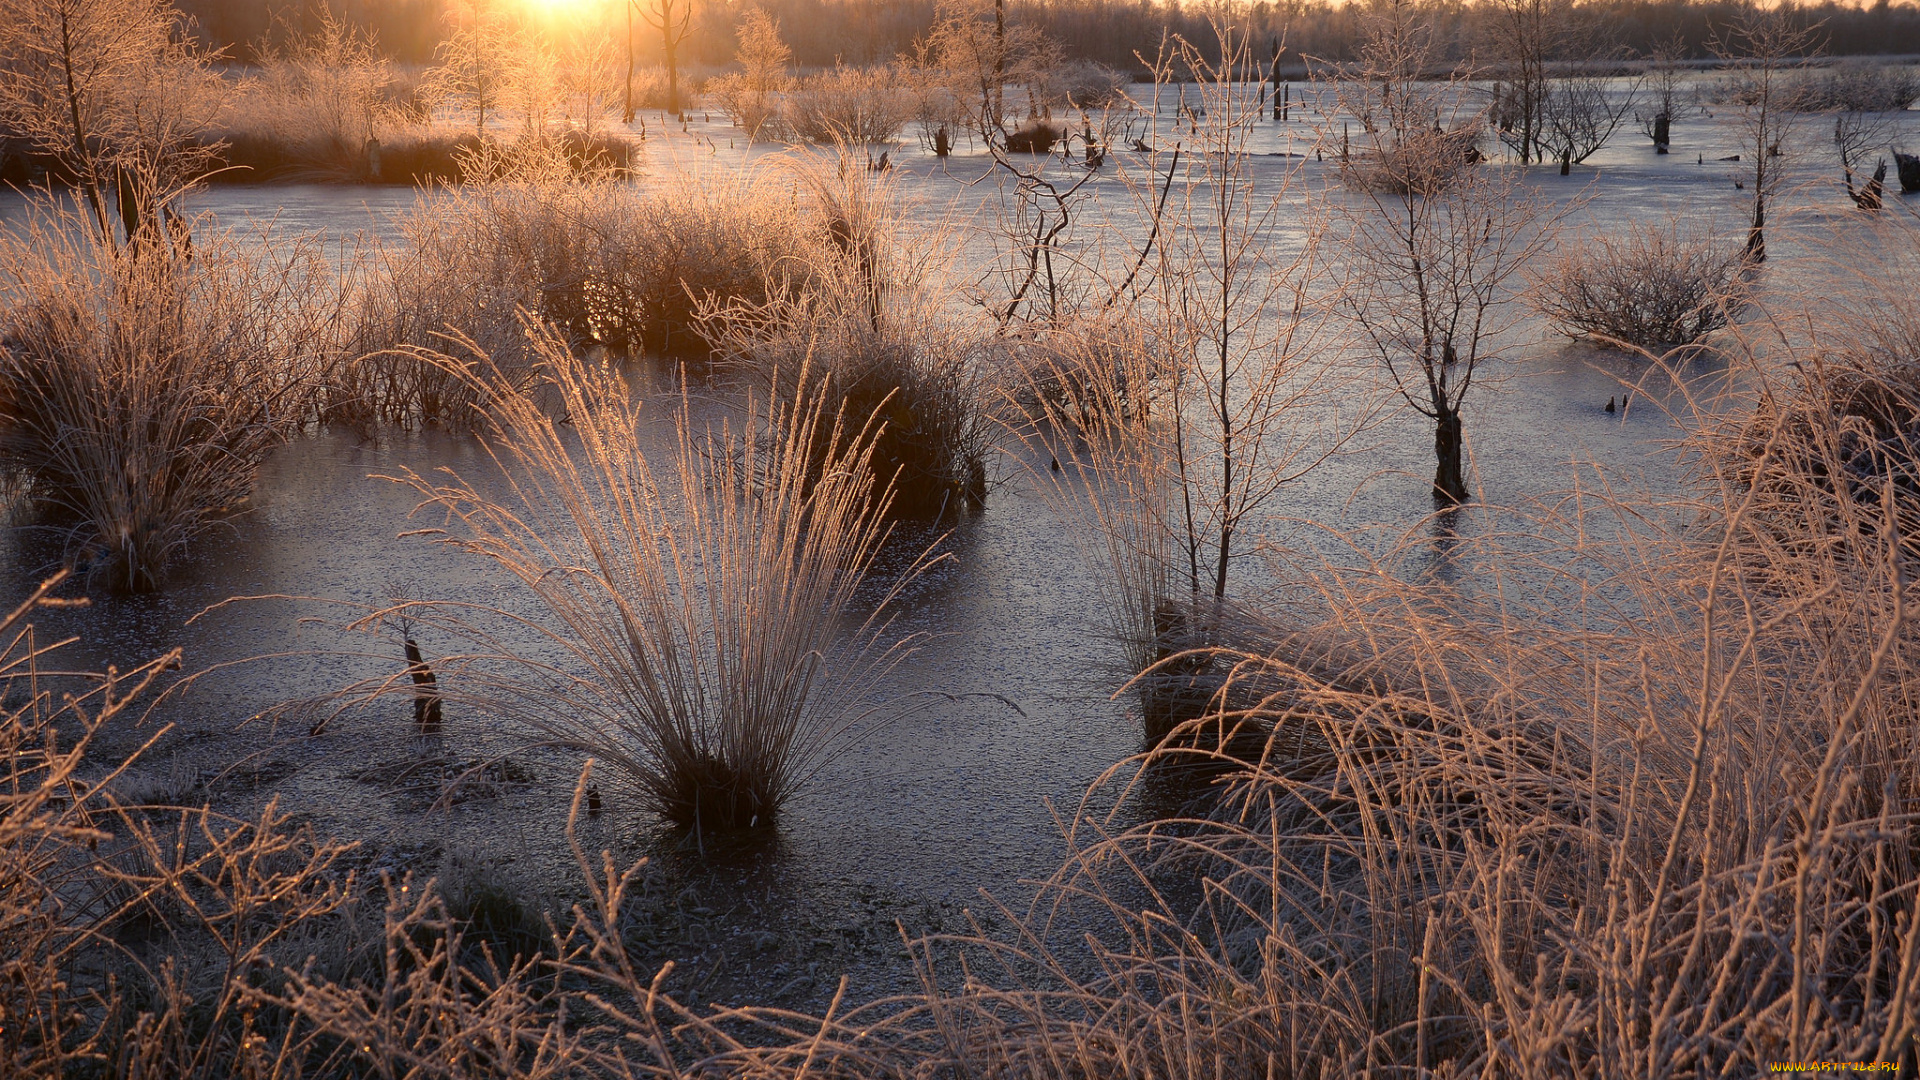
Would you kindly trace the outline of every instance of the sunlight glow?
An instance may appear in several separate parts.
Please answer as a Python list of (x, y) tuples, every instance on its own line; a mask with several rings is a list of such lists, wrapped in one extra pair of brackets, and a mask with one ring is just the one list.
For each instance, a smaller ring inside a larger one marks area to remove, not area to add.
[(583, 18), (605, 6), (603, 0), (519, 0), (531, 14), (555, 21)]

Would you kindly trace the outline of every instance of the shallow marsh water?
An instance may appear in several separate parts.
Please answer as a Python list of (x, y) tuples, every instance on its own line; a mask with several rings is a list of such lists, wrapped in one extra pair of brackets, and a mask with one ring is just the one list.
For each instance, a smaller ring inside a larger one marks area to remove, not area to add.
[[(683, 992), (819, 1006), (847, 970), (854, 1001), (908, 985), (893, 919), (912, 932), (959, 928), (961, 905), (981, 909), (980, 889), (1015, 904), (1061, 861), (1056, 815), (1071, 815), (1090, 781), (1140, 747), (1141, 727), (1116, 689), (1126, 676), (1118, 648), (1099, 631), (1098, 566), (1083, 553), (1011, 440), (987, 508), (950, 525), (945, 561), (906, 593), (899, 625), (932, 636), (891, 678), (887, 692), (915, 703), (907, 715), (857, 740), (798, 797), (774, 838), (743, 849), (691, 848), (610, 804), (606, 815), (582, 823), (583, 846), (657, 858), (636, 923), (659, 957), (683, 962)], [(429, 744), (414, 737), (400, 700), (308, 736), (303, 726), (241, 722), (279, 701), (321, 693), (399, 665), (399, 656), (339, 656), (341, 648), (373, 649), (302, 617), (341, 618), (341, 612), (309, 601), (261, 600), (200, 612), (232, 596), (285, 595), (377, 604), (397, 588), (417, 595), (513, 605), (515, 593), (464, 557), (402, 532), (421, 526), (409, 489), (368, 475), (449, 467), (478, 478), (490, 467), (471, 441), (436, 434), (387, 436), (372, 444), (330, 432), (300, 438), (269, 461), (251, 509), (201, 550), (164, 594), (96, 598), (89, 609), (46, 612), (42, 633), (81, 636), (71, 656), (95, 667), (136, 662), (177, 646), (189, 673), (270, 653), (286, 655), (208, 672), (149, 721), (175, 724), (126, 783), (158, 798), (203, 798), (244, 814), (270, 798), (329, 833), (366, 842), (356, 864), (368, 872), (462, 873), (501, 880), (536, 903), (563, 906), (580, 892), (562, 832), (580, 760), (520, 746), (481, 716), (450, 715), (445, 734)], [(1477, 490), (1489, 506), (1514, 505), (1567, 489), (1584, 463), (1650, 492), (1672, 491), (1679, 480), (1667, 444), (1679, 430), (1651, 400), (1611, 415), (1604, 404), (1638, 382), (1652, 400), (1669, 397), (1642, 361), (1555, 339), (1531, 323), (1495, 383), (1475, 392), (1466, 420)], [(1734, 237), (1749, 205), (1732, 183), (1743, 166), (1716, 160), (1739, 151), (1725, 117), (1680, 123), (1672, 155), (1659, 157), (1632, 131), (1565, 179), (1548, 167), (1527, 178), (1547, 199), (1588, 198), (1572, 225), (1605, 229), (1684, 212)], [(1340, 456), (1282, 494), (1259, 531), (1270, 542), (1338, 552), (1322, 530), (1401, 535), (1430, 510), (1431, 428), (1398, 409)], [(1902, 235), (1845, 207), (1820, 151), (1780, 206), (1763, 287), (1774, 297), (1823, 296), (1847, 277), (1831, 259), (1898, 241)], [(391, 216), (414, 203), (412, 191), (307, 186), (215, 187), (195, 200), (223, 223), (272, 222), (275, 231), (400, 239)], [(941, 162), (905, 144), (890, 151), (900, 203), (911, 222), (970, 240), (946, 266), (966, 280), (989, 258), (978, 223), (1004, 193), (977, 152)], [(744, 145), (718, 118), (649, 141), (645, 185), (688, 169), (768, 168), (779, 149)], [(1328, 182), (1332, 165), (1282, 154), (1311, 154), (1312, 118), (1258, 124), (1251, 139), (1255, 188), (1299, 167), (1308, 186)], [(15, 595), (58, 562), (58, 549), (31, 531), (14, 530), (1, 553)], [(1129, 192), (1116, 163), (1087, 186), (1091, 223), (1111, 211), (1123, 241)], [(512, 760), (448, 809), (428, 812), (434, 782), (504, 756)], [(906, 529), (896, 548), (918, 550), (932, 534)], [(113, 733), (117, 745), (144, 739), (152, 727)], [(1710, 384), (1717, 372), (1704, 360), (1686, 373)], [(1917, 207), (1893, 195), (1889, 219)]]

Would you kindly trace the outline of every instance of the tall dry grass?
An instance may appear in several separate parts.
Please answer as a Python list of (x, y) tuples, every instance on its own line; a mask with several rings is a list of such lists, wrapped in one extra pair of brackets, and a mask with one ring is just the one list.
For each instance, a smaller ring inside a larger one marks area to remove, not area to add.
[[(1912, 1069), (1920, 993), (1920, 872), (1912, 848), (1920, 797), (1904, 765), (1916, 748), (1910, 540), (1912, 394), (1903, 356), (1849, 349), (1832, 326), (1821, 344), (1751, 370), (1763, 394), (1694, 418), (1694, 493), (1665, 505), (1599, 484), (1452, 547), (1455, 578), (1488, 583), (1469, 592), (1409, 574), (1392, 559), (1354, 560), (1359, 570), (1307, 564), (1290, 608), (1237, 626), (1238, 646), (1208, 650), (1227, 674), (1193, 733), (1108, 774), (1123, 806), (1183, 772), (1221, 777), (1201, 810), (1131, 825), (1097, 789), (1068, 830), (1075, 850), (1007, 936), (922, 943), (928, 990), (912, 1042), (923, 1064), (975, 1075), (1215, 1076), (1380, 1073), (1525, 1076), (1731, 1075), (1794, 1061), (1882, 1062)], [(1423, 539), (1405, 557), (1430, 562)]]
[(22, 488), (43, 523), (62, 534), (70, 561), (99, 583), (129, 592), (155, 589), (194, 542), (244, 507), (264, 456), (312, 416), (313, 399), (343, 343), (350, 282), (337, 274), (314, 239), (242, 238), (201, 228), (190, 259), (154, 245), (110, 246), (70, 212), (40, 207), (0, 233), (0, 463)]
[[(894, 511), (913, 516), (932, 516), (983, 503), (988, 493), (988, 460), (995, 432), (993, 410), (995, 363), (1002, 351), (993, 335), (950, 309), (942, 279), (930, 267), (942, 237), (918, 237), (904, 224), (886, 175), (872, 172), (842, 143), (833, 154), (799, 154), (788, 161), (803, 215), (819, 232), (812, 264), (804, 276), (791, 277), (760, 302), (748, 297), (712, 298), (701, 308), (701, 330), (717, 346), (719, 367), (790, 401), (807, 393), (798, 380), (812, 379), (848, 417), (876, 417), (871, 463), (881, 483), (892, 487)], [(816, 454), (840, 453), (839, 446), (823, 441)]]
[[(740, 418), (702, 425), (687, 398), (653, 429), (671, 438), (650, 446), (648, 409), (611, 364), (582, 359), (552, 332), (530, 332), (540, 375), (535, 387), (497, 366), (426, 355), (481, 402), (477, 427), (508, 488), (498, 497), (460, 477), (396, 476), (450, 523), (429, 533), (502, 572), (524, 589), (537, 615), (508, 616), (422, 601), (398, 609), (417, 623), (475, 648), (437, 661), (440, 693), (451, 706), (508, 720), (539, 742), (583, 751), (608, 763), (633, 791), (632, 803), (700, 833), (771, 826), (790, 797), (863, 724), (891, 708), (873, 697), (878, 681), (913, 645), (888, 635), (890, 600), (926, 562), (917, 560), (871, 602), (861, 592), (888, 530), (889, 490), (875, 479), (874, 454), (884, 421), (835, 409), (808, 372), (796, 377), (794, 398), (761, 399)], [(346, 692), (349, 699), (413, 690), (387, 677)], [(533, 641), (512, 648), (486, 620), (500, 617)]]

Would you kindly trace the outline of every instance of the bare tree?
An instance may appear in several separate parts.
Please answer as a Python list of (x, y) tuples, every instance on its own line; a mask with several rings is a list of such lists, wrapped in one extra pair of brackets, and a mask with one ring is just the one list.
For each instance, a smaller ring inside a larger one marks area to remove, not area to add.
[(915, 42), (902, 58), (899, 67), (913, 93), (919, 140), (923, 147), (942, 159), (949, 156), (960, 132), (974, 129), (975, 110), (971, 107), (972, 91), (970, 81), (964, 74), (951, 67), (938, 37), (930, 36)]
[(1247, 139), (1262, 115), (1258, 102), (1234, 86), (1235, 73), (1249, 63), (1249, 36), (1219, 23), (1217, 62), (1186, 41), (1175, 39), (1158, 76), (1190, 78), (1196, 106), (1169, 131), (1155, 134), (1144, 167), (1124, 174), (1157, 239), (1141, 274), (1113, 294), (1117, 302), (1134, 304), (1147, 320), (1148, 349), (1165, 362), (1157, 456), (1164, 472), (1175, 577), (1184, 578), (1192, 601), (1218, 605), (1229, 596), (1232, 566), (1254, 546), (1245, 534), (1281, 491), (1337, 451), (1372, 414), (1366, 395), (1353, 396), (1338, 374), (1324, 311), (1329, 306), (1325, 216), (1310, 209), (1302, 221), (1298, 170), (1255, 181)]
[(1337, 84), (1343, 113), (1373, 118), (1363, 126), (1363, 147), (1346, 164), (1359, 197), (1335, 204), (1347, 220), (1347, 290), (1342, 299), (1360, 333), (1364, 348), (1384, 365), (1400, 398), (1435, 424), (1436, 467), (1431, 489), (1437, 502), (1453, 505), (1466, 499), (1463, 407), (1483, 363), (1497, 355), (1496, 339), (1510, 326), (1521, 267), (1542, 250), (1564, 210), (1553, 216), (1523, 187), (1517, 171), (1460, 166), (1458, 143), (1432, 134), (1467, 95), (1459, 79), (1435, 82), (1423, 79), (1430, 57), (1431, 30), (1407, 4), (1376, 8), (1359, 71)]
[(563, 88), (559, 58), (543, 34), (523, 31), (518, 37), (517, 47), (510, 54), (509, 76), (505, 82), (503, 103), (520, 114), (523, 135), (529, 140), (538, 141), (546, 137), (547, 123), (562, 96)]
[(714, 92), (735, 124), (747, 130), (750, 138), (758, 138), (770, 119), (778, 113), (772, 96), (785, 88), (792, 51), (781, 38), (778, 22), (763, 10), (756, 8), (748, 11), (738, 28), (738, 48), (735, 56), (742, 70), (720, 80)]
[(1845, 188), (1849, 199), (1863, 209), (1881, 209), (1887, 162), (1883, 156), (1875, 173), (1863, 187), (1855, 189), (1856, 168), (1875, 155), (1889, 148), (1897, 127), (1891, 115), (1882, 112), (1848, 109), (1836, 113), (1833, 139), (1840, 160)]
[(1525, 164), (1537, 160), (1545, 161), (1540, 142), (1545, 135), (1550, 63), (1561, 54), (1567, 32), (1566, 0), (1495, 0), (1491, 7), (1490, 46), (1496, 62), (1493, 115), (1500, 138)]
[[(1156, 669), (1141, 685), (1149, 738), (1156, 741), (1170, 729), (1208, 663), (1169, 658), (1217, 642), (1232, 613), (1241, 562), (1260, 548), (1258, 534), (1288, 487), (1337, 452), (1378, 413), (1379, 395), (1354, 391), (1351, 370), (1332, 341), (1337, 292), (1323, 206), (1304, 196), (1306, 168), (1256, 172), (1248, 142), (1263, 108), (1234, 81), (1248, 61), (1246, 34), (1217, 23), (1218, 53), (1173, 37), (1153, 64), (1156, 91), (1177, 78), (1189, 93), (1193, 108), (1173, 118), (1143, 116), (1142, 155), (1122, 157), (1114, 169), (1138, 210), (1146, 239), (1128, 229), (1123, 257), (1084, 238), (1053, 255), (1061, 268), (1080, 272), (1073, 285), (1027, 306), (1030, 321), (1008, 335), (1035, 344), (1043, 359), (1030, 369), (1042, 414), (1035, 436), (1053, 456), (1052, 487), (1081, 518), (1114, 572), (1106, 584), (1108, 612), (1133, 664)], [(1002, 271), (1014, 290), (1037, 277), (1053, 289), (1052, 271), (1016, 261)], [(1083, 178), (1082, 166), (1061, 161), (1059, 168)]]
[(459, 21), (436, 52), (441, 64), (429, 71), (423, 87), (430, 97), (464, 106), (473, 112), (476, 137), (484, 139), (489, 115), (497, 113), (512, 92), (522, 39), (518, 28), (496, 4), (482, 0), (468, 5)]
[(58, 163), (78, 187), (103, 241), (114, 242), (108, 199), (112, 192), (129, 241), (157, 227), (165, 201), (194, 178), (217, 149), (204, 137), (216, 116), (221, 84), (207, 69), (207, 58), (186, 48), (179, 14), (164, 0), (0, 0), (0, 121)]
[(682, 105), (679, 90), (678, 50), (691, 31), (694, 0), (629, 0), (629, 4), (639, 11), (644, 21), (661, 34), (663, 61), (668, 80), (667, 112), (677, 117), (681, 115)]
[(1785, 158), (1800, 117), (1795, 100), (1799, 81), (1795, 76), (1815, 50), (1818, 28), (1799, 25), (1794, 10), (1745, 7), (1714, 37), (1712, 51), (1735, 65), (1727, 95), (1740, 110), (1739, 125), (1744, 153), (1752, 163), (1753, 205), (1745, 250), (1748, 261), (1758, 263), (1766, 258), (1765, 227), (1768, 202), (1780, 190), (1785, 174)]
[(259, 76), (248, 84), (267, 101), (296, 101), (305, 121), (318, 121), (316, 135), (321, 141), (357, 150), (374, 138), (376, 127), (383, 117), (386, 91), (394, 82), (393, 62), (381, 53), (371, 33), (324, 12), (316, 29), (283, 45), (262, 50)]
[(1684, 69), (1681, 62), (1686, 57), (1684, 44), (1677, 34), (1656, 45), (1650, 54), (1645, 85), (1649, 107), (1644, 114), (1636, 110), (1635, 118), (1644, 134), (1653, 142), (1657, 154), (1669, 153), (1672, 126), (1692, 108), (1685, 90)]
[(596, 125), (607, 115), (619, 78), (619, 45), (593, 25), (567, 37), (561, 51), (562, 67), (562, 87), (572, 100), (579, 103), (582, 114), (582, 132), (590, 138), (595, 134)]
[(634, 4), (629, 0), (625, 0), (620, 5), (624, 15), (624, 39), (626, 62), (623, 97), (622, 124), (631, 125), (634, 121), (636, 114), (633, 92), (636, 69), (636, 43), (633, 24)]
[(1561, 175), (1569, 175), (1573, 164), (1582, 163), (1606, 144), (1631, 112), (1639, 84), (1631, 81), (1623, 94), (1614, 91), (1603, 69), (1589, 61), (1566, 61), (1548, 84), (1542, 115), (1542, 128), (1536, 147), (1546, 155), (1541, 159), (1559, 161)]
[(1033, 26), (1007, 19), (1003, 0), (995, 0), (990, 12), (983, 0), (942, 0), (935, 24), (928, 38), (927, 58), (945, 74), (959, 99), (970, 101), (969, 124), (988, 145), (1004, 145), (1008, 115), (1005, 99), (1006, 85), (1036, 85), (1054, 52), (1043, 36)]

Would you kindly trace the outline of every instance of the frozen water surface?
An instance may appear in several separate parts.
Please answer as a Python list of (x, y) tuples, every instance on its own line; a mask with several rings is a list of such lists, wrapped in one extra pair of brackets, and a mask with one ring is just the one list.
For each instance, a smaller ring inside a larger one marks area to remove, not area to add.
[[(1088, 782), (1141, 745), (1140, 725), (1114, 691), (1124, 674), (1117, 648), (1100, 633), (1096, 573), (1012, 450), (985, 510), (951, 525), (949, 559), (906, 595), (901, 624), (935, 636), (893, 676), (893, 692), (922, 695), (909, 715), (867, 735), (822, 771), (771, 840), (747, 850), (686, 851), (615, 806), (586, 826), (586, 846), (659, 857), (646, 902), (660, 954), (688, 962), (685, 988), (710, 997), (749, 993), (803, 1003), (825, 998), (839, 970), (854, 972), (856, 994), (900, 986), (904, 975), (890, 923), (900, 917), (911, 931), (951, 925), (981, 889), (1011, 900), (1059, 865), (1055, 813), (1070, 813)], [(472, 863), (543, 902), (567, 901), (578, 891), (561, 833), (579, 760), (517, 747), (482, 716), (451, 715), (441, 743), (423, 747), (411, 735), (404, 701), (336, 724), (321, 735), (240, 722), (280, 700), (323, 692), (400, 662), (330, 656), (343, 639), (300, 618), (327, 612), (311, 602), (255, 601), (187, 619), (229, 596), (277, 594), (377, 603), (396, 585), (417, 595), (509, 605), (522, 601), (469, 559), (397, 534), (419, 525), (408, 490), (368, 475), (446, 466), (484, 477), (488, 465), (470, 441), (439, 435), (389, 436), (369, 445), (342, 434), (314, 434), (283, 449), (266, 466), (252, 511), (207, 545), (160, 596), (97, 597), (89, 610), (47, 612), (43, 629), (83, 636), (75, 655), (94, 665), (129, 664), (178, 646), (190, 671), (273, 652), (288, 655), (216, 671), (160, 711), (175, 726), (142, 766), (143, 782), (243, 811), (272, 796), (325, 831), (366, 841), (362, 867), (434, 873), (450, 858)], [(1646, 373), (1645, 362), (1566, 342), (1530, 322), (1494, 381), (1473, 393), (1466, 424), (1483, 501), (1508, 506), (1570, 487), (1576, 463), (1593, 463), (1657, 492), (1675, 485), (1671, 421), (1650, 403), (1610, 416), (1603, 404)], [(1748, 166), (1719, 160), (1742, 151), (1726, 115), (1679, 122), (1667, 157), (1630, 129), (1567, 178), (1552, 167), (1530, 169), (1526, 181), (1549, 200), (1585, 199), (1562, 240), (1678, 214), (1737, 238), (1750, 203), (1733, 182)], [(1430, 509), (1431, 428), (1401, 409), (1337, 459), (1281, 494), (1261, 532), (1274, 543), (1314, 543), (1318, 527), (1398, 533)], [(1776, 211), (1763, 287), (1774, 299), (1825, 296), (1847, 278), (1831, 260), (1876, 257), (1900, 235), (1846, 205), (1818, 116), (1805, 123), (1792, 186)], [(990, 224), (1006, 189), (984, 155), (965, 151), (942, 163), (907, 142), (890, 148), (895, 188), (908, 220), (942, 237), (940, 266), (965, 285), (991, 260)], [(417, 198), (410, 190), (301, 186), (222, 186), (195, 198), (224, 224), (272, 222), (275, 230), (400, 240), (393, 218)], [(499, 794), (428, 814), (425, 798), (374, 778), (425, 753), (463, 764), (511, 752), (524, 771)], [(775, 168), (780, 149), (747, 145), (717, 117), (648, 142), (641, 184), (666, 183), (677, 170)], [(1277, 190), (1292, 169), (1302, 194), (1331, 181), (1333, 165), (1312, 160), (1315, 116), (1296, 85), (1293, 124), (1257, 123), (1248, 142), (1255, 190)], [(1138, 207), (1121, 170), (1141, 170), (1141, 157), (1115, 149), (1081, 205), (1080, 243), (1138, 244)], [(3, 549), (15, 591), (56, 564), (59, 551), (29, 532), (15, 531)], [(1299, 242), (1300, 202), (1281, 210), (1276, 243)], [(1920, 147), (1920, 113), (1902, 116), (1906, 145)], [(1894, 191), (1886, 219), (1920, 209)], [(908, 529), (901, 551), (931, 538)]]

